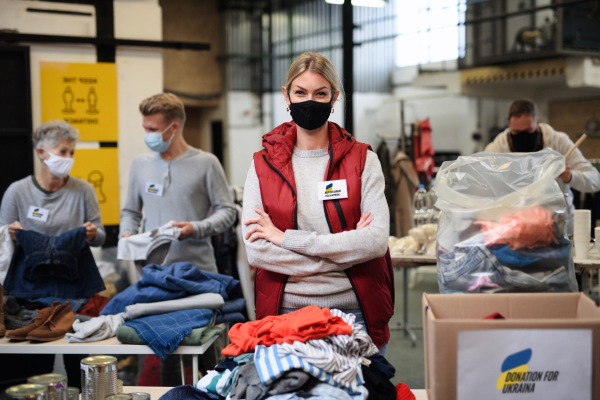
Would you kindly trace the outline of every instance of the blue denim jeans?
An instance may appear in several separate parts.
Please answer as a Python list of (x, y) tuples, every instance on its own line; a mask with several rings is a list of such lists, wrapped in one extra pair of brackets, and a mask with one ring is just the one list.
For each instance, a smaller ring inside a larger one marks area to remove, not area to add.
[(106, 288), (105, 287), (92, 254), (86, 241), (86, 227), (81, 227), (56, 236), (46, 236), (33, 231), (16, 231), (17, 241), (14, 254), (4, 284), (5, 294), (20, 298), (35, 299), (43, 297), (76, 298), (90, 297)]
[[(365, 322), (364, 317), (360, 309), (343, 309), (339, 310), (347, 314), (354, 314), (356, 318), (355, 323), (361, 324), (363, 330), (367, 331)], [(280, 314), (287, 314), (297, 310), (299, 310), (295, 308), (280, 308)], [(378, 350), (380, 351), (378, 354), (384, 357), (387, 350), (388, 342)]]

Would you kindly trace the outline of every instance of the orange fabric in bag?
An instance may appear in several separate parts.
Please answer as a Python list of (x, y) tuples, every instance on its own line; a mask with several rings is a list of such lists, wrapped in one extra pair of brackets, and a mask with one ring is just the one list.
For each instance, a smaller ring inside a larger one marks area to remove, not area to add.
[(249, 352), (254, 352), (255, 346), (259, 344), (270, 346), (274, 344), (291, 343), (298, 341), (303, 342), (314, 339), (319, 339), (332, 335), (351, 335), (352, 327), (339, 317), (332, 316), (329, 308), (322, 308), (312, 305), (287, 314), (266, 317), (261, 320), (235, 324), (229, 331), (230, 344), (222, 350), (222, 355), (234, 357)]

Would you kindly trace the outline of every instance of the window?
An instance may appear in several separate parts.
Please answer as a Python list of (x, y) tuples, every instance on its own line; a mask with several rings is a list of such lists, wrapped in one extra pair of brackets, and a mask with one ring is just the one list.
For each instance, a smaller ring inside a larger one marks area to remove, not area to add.
[(396, 66), (407, 66), (456, 59), (464, 56), (465, 31), (464, 22), (466, 7), (466, 0), (400, 0), (396, 2), (398, 28)]

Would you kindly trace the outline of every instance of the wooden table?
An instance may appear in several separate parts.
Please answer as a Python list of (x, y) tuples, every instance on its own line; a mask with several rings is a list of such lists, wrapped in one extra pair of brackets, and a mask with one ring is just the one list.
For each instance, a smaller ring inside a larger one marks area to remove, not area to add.
[[(128, 355), (141, 354), (154, 354), (153, 350), (146, 345), (122, 344), (114, 337), (100, 341), (87, 343), (70, 343), (62, 339), (50, 342), (35, 342), (10, 340), (6, 336), (0, 339), (0, 354), (76, 354), (107, 355), (124, 354)], [(219, 336), (217, 335), (212, 338), (202, 346), (180, 346), (172, 353), (182, 355), (184, 354), (193, 356), (193, 376), (198, 377), (198, 355), (205, 353)], [(182, 357), (180, 357), (182, 376), (182, 382), (185, 382), (184, 377), (184, 370)]]
[(402, 330), (406, 336), (410, 335), (412, 347), (416, 347), (416, 336), (413, 329), (422, 329), (422, 326), (410, 326), (408, 318), (408, 268), (416, 268), (424, 266), (435, 265), (437, 264), (437, 259), (435, 256), (415, 255), (405, 255), (403, 256), (397, 256), (391, 257), (394, 268), (402, 270), (403, 276), (403, 318), (397, 327), (390, 327), (390, 330)]
[[(123, 393), (140, 392), (147, 393), (151, 395), (151, 400), (156, 400), (167, 392), (173, 388), (167, 387), (143, 387), (131, 386), (123, 387)], [(422, 389), (418, 390), (411, 390), (415, 396), (416, 400), (428, 400), (426, 390)]]

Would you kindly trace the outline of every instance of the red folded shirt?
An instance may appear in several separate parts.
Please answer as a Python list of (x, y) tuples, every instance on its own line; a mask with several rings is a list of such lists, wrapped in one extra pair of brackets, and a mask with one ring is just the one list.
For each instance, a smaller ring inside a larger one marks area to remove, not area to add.
[(351, 335), (352, 327), (339, 317), (332, 316), (329, 308), (322, 308), (312, 305), (287, 314), (267, 317), (257, 321), (236, 324), (229, 330), (229, 337), (231, 344), (222, 350), (222, 356), (236, 356), (250, 352), (254, 352), (255, 346), (260, 344), (270, 346), (274, 344), (291, 343), (298, 341), (303, 342), (314, 339), (318, 339), (332, 335)]

